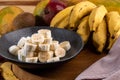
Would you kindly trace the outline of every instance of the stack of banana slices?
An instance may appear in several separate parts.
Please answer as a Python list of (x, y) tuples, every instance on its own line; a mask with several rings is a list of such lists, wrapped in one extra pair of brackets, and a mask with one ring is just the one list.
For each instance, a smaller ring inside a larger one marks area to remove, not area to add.
[[(102, 51), (106, 49), (108, 50), (110, 49), (120, 34), (120, 16), (118, 12), (116, 11), (110, 11), (108, 12), (104, 5), (100, 5), (98, 6), (91, 2), (87, 1), (83, 1), (75, 5), (71, 6), (68, 7), (61, 11), (56, 15), (55, 16), (52, 20), (50, 24), (51, 27), (62, 28), (75, 31), (76, 32), (81, 36), (85, 44), (87, 43), (89, 38), (91, 37), (92, 44), (93, 44), (98, 52), (104, 52)], [(91, 34), (92, 36), (90, 36)], [(107, 48), (106, 46), (107, 44)]]

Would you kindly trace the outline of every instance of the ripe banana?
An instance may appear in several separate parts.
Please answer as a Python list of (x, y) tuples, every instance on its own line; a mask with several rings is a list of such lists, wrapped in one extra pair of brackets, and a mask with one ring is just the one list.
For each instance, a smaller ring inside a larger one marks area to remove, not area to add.
[(98, 52), (102, 52), (105, 46), (107, 38), (107, 26), (104, 18), (102, 21), (103, 22), (101, 22), (96, 30), (96, 31), (93, 32), (93, 36), (92, 37), (93, 41), (93, 45), (94, 45)]
[(108, 30), (110, 35), (109, 40), (109, 44), (107, 49), (110, 49), (111, 48), (113, 44), (116, 40), (120, 34), (120, 17), (119, 13), (115, 11), (112, 11), (108, 13), (107, 16)]
[(68, 16), (69, 16), (70, 13), (74, 6), (69, 6), (71, 7), (68, 7), (64, 9), (55, 15), (55, 18), (54, 16), (50, 24), (51, 27), (56, 27), (60, 22), (61, 24), (61, 20), (62, 21)]
[(81, 36), (85, 44), (87, 43), (90, 33), (90, 30), (88, 22), (89, 16), (85, 16), (81, 21), (76, 32)]
[(69, 21), (69, 16), (65, 16), (63, 20), (57, 24), (56, 25), (57, 28), (66, 28), (67, 29), (69, 25), (68, 23)]
[(77, 27), (81, 18), (90, 13), (96, 6), (94, 3), (88, 1), (85, 1), (81, 2), (75, 5), (70, 15), (69, 22), (69, 29), (71, 30), (75, 30)]
[(102, 21), (104, 17), (107, 13), (107, 9), (102, 5), (100, 6), (99, 6), (92, 10), (91, 14), (90, 12), (89, 21), (90, 31), (96, 31), (96, 30), (98, 26)]

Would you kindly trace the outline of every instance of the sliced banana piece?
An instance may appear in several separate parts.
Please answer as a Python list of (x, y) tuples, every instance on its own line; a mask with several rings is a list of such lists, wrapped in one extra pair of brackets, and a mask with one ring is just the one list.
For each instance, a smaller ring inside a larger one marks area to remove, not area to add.
[(39, 44), (39, 47), (40, 51), (50, 51), (50, 44)]
[(92, 10), (91, 14), (90, 12), (89, 21), (90, 31), (96, 31), (96, 30), (98, 26), (102, 21), (104, 17), (107, 13), (107, 10), (104, 5), (101, 5)]
[(36, 52), (28, 52), (26, 56), (28, 58), (34, 57), (36, 54)]
[(67, 51), (71, 48), (71, 46), (69, 41), (64, 41), (60, 43), (60, 47), (61, 47)]
[(62, 58), (63, 57), (66, 55), (66, 50), (64, 48), (60, 47), (58, 47), (55, 51), (55, 56), (58, 57)]
[(44, 40), (43, 44), (51, 44), (52, 42), (52, 38), (44, 38)]
[(39, 52), (38, 54), (38, 58), (40, 62), (47, 62), (47, 60), (52, 58), (53, 56), (53, 51), (49, 51), (45, 52), (46, 51), (42, 52)]
[(51, 31), (47, 29), (40, 29), (39, 31), (38, 29), (38, 34), (40, 34), (44, 35), (44, 38), (51, 38)]
[(32, 43), (37, 43), (35, 44), (39, 43), (43, 43), (44, 41), (44, 35), (36, 33), (34, 33), (31, 37)]
[(36, 44), (31, 44), (33, 43), (26, 42), (23, 48), (25, 57), (29, 52), (34, 52), (36, 50), (37, 46)]
[(26, 57), (25, 62), (36, 63), (38, 62), (38, 57)]
[(52, 43), (50, 45), (50, 50), (55, 51), (59, 46), (59, 42), (57, 41), (52, 41)]
[(18, 59), (19, 61), (23, 61), (24, 62), (26, 57), (23, 53), (22, 50), (19, 50), (18, 53)]
[(9, 52), (14, 55), (17, 56), (18, 54), (18, 50), (20, 49), (17, 45), (13, 45), (9, 48)]
[(23, 47), (26, 41), (26, 39), (27, 38), (23, 37), (18, 41), (17, 46), (21, 48)]
[(58, 57), (54, 57), (47, 60), (48, 64), (50, 62), (55, 62), (60, 61), (60, 58)]

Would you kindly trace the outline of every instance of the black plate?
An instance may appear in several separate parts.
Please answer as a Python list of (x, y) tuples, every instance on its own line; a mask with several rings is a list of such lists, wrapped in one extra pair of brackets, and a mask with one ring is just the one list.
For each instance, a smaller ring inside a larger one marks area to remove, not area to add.
[[(52, 28), (48, 26), (40, 26), (36, 27), (38, 26), (34, 27), (26, 28), (20, 30), (14, 31), (2, 36), (0, 39), (0, 55), (10, 61), (14, 63), (23, 68), (32, 69), (39, 68), (43, 69), (41, 68), (47, 68), (55, 66), (66, 62), (70, 60), (75, 57), (75, 56), (79, 54), (83, 47), (83, 42), (80, 36), (77, 34), (75, 32), (64, 29)], [(58, 40), (59, 42), (67, 40), (70, 41), (71, 46), (72, 46), (70, 50), (67, 52), (65, 57), (63, 58), (61, 58), (61, 60), (57, 62), (45, 63), (37, 62), (39, 63), (28, 63), (19, 61), (16, 56), (14, 56), (8, 52), (9, 47), (12, 45), (18, 44), (17, 43), (21, 37), (31, 36), (32, 34), (37, 32), (40, 29), (49, 29), (51, 30), (53, 39)]]

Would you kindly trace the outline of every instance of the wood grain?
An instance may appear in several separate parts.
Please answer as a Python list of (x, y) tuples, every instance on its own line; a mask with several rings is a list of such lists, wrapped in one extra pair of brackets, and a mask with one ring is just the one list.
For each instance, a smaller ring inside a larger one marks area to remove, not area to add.
[(39, 2), (41, 1), (39, 0), (11, 0), (13, 1), (9, 0), (0, 0), (0, 5), (35, 5)]

